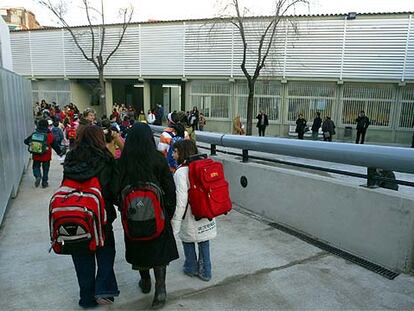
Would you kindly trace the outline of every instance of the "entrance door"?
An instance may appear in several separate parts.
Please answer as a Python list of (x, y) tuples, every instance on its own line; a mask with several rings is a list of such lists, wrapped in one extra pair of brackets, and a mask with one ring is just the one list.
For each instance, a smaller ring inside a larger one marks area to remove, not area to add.
[(165, 114), (167, 114), (170, 112), (176, 111), (180, 111), (181, 109), (181, 85), (169, 84), (164, 84), (162, 85), (163, 91), (163, 103)]

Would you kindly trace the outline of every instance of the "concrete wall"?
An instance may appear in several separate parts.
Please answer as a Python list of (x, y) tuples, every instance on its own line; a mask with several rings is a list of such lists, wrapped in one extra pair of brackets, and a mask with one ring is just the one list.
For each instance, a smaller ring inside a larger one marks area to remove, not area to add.
[[(80, 112), (82, 113), (82, 111), (89, 107), (94, 109), (96, 111), (97, 117), (101, 117), (102, 115), (106, 113), (106, 107), (102, 106), (92, 106), (90, 105), (91, 101), (91, 93), (88, 87), (74, 81), (71, 81), (70, 85), (72, 102), (76, 104)], [(112, 88), (109, 93), (112, 94)], [(107, 94), (108, 96), (108, 92), (107, 90)]]
[[(412, 268), (413, 262), (414, 232), (414, 200), (397, 192), (385, 189), (369, 189), (340, 182), (332, 178), (307, 173), (295, 170), (291, 170), (251, 163), (243, 164), (235, 160), (224, 160), (225, 172), (231, 187), (231, 195), (234, 203), (274, 221), (289, 227), (338, 248), (395, 271), (409, 272)], [(248, 181), (247, 187), (243, 188), (240, 183), (241, 176), (246, 176)]]

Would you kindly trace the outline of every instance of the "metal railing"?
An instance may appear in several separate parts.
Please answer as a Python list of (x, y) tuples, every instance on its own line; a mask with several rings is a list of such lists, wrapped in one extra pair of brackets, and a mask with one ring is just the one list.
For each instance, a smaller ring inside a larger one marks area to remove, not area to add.
[[(359, 166), (369, 168), (379, 168), (384, 170), (414, 174), (414, 149), (373, 145), (359, 145), (355, 144), (315, 141), (295, 140), (283, 138), (269, 137), (243, 136), (209, 132), (196, 131), (197, 141), (210, 144), (211, 154), (216, 154), (217, 150), (217, 146), (240, 149), (243, 150), (241, 154), (225, 151), (221, 151), (230, 154), (242, 156), (243, 162), (247, 162), (249, 158), (263, 160), (297, 166), (356, 177), (364, 178), (368, 178), (368, 175), (349, 172), (312, 165), (301, 164), (253, 156), (249, 156), (249, 151), (254, 151), (287, 156), (344, 164)], [(161, 133), (165, 127), (157, 126), (150, 126), (155, 133)], [(409, 186), (414, 186), (414, 183), (405, 181), (397, 180), (396, 183)], [(393, 181), (387, 178), (377, 178), (386, 181)]]

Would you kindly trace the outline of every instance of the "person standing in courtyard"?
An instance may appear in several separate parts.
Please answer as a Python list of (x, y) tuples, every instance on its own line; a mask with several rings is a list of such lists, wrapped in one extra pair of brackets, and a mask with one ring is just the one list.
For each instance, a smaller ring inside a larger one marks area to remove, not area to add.
[(303, 114), (299, 114), (298, 118), (296, 121), (296, 130), (295, 130), (298, 135), (298, 139), (304, 140), (304, 135), (306, 127), (307, 121), (308, 120), (304, 119)]
[(320, 116), (320, 112), (317, 112), (313, 122), (311, 130), (312, 130), (312, 139), (314, 140), (318, 140), (319, 130), (322, 124), (322, 120)]
[(199, 118), (199, 112), (197, 107), (195, 106), (194, 106), (192, 111), (189, 113), (188, 120), (189, 125), (192, 127), (193, 131), (198, 130)]
[(369, 125), (370, 125), (370, 121), (368, 117), (366, 116), (364, 111), (360, 111), (358, 118), (356, 120), (357, 125), (356, 127), (357, 131), (356, 144), (364, 144), (366, 132)]
[(200, 111), (199, 120), (199, 130), (202, 131), (203, 131), (206, 124), (206, 119), (203, 113), (201, 112)]
[(240, 115), (238, 115), (233, 119), (232, 130), (232, 134), (237, 135), (244, 135), (245, 133), (243, 123), (242, 125)]
[(322, 128), (324, 141), (328, 141), (331, 142), (332, 140), (333, 135), (335, 135), (335, 125), (333, 121), (331, 120), (330, 116), (326, 116), (324, 121), (322, 125)]
[(266, 128), (267, 127), (269, 123), (268, 120), (268, 116), (262, 111), (260, 111), (256, 118), (258, 120), (256, 126), (258, 128), (259, 136), (265, 136), (265, 132)]

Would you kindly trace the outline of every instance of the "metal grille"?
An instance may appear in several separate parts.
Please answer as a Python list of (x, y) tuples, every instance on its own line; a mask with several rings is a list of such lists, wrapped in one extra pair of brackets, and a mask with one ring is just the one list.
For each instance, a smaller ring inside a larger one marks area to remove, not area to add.
[(391, 107), (394, 102), (395, 94), (395, 89), (391, 86), (363, 86), (350, 84), (344, 86), (342, 105), (342, 124), (347, 125), (355, 124), (355, 119), (357, 118), (360, 111), (364, 110), (366, 115), (370, 118), (371, 125), (387, 127), (390, 125), (390, 121)]
[(211, 81), (200, 80), (191, 82), (191, 100), (192, 106), (197, 106), (200, 112), (201, 112), (208, 118), (216, 118), (227, 119), (229, 118), (230, 96), (230, 83), (222, 81)]
[(288, 104), (288, 113), (287, 120), (291, 122), (296, 120), (299, 114), (303, 114), (306, 120), (311, 120), (316, 114), (316, 112), (320, 112), (322, 117), (328, 116), (332, 116), (332, 110), (335, 100), (335, 85), (325, 84), (325, 85), (313, 83), (293, 82), (288, 85), (288, 94), (287, 98)]
[[(260, 111), (264, 111), (267, 115), (270, 120), (275, 121), (279, 121), (281, 100), (281, 85), (276, 81), (257, 81), (255, 87), (255, 94), (253, 108), (253, 116), (256, 116)], [(236, 84), (236, 98), (237, 114), (241, 116), (242, 119), (247, 119), (247, 108), (248, 88), (247, 83), (240, 82)]]
[(410, 128), (414, 127), (414, 87), (408, 87), (410, 88), (406, 88), (402, 91), (402, 95), (401, 112), (399, 122), (399, 127), (404, 128)]
[(47, 103), (55, 102), (62, 107), (65, 105), (69, 104), (71, 100), (71, 96), (70, 85), (69, 81), (61, 80), (46, 80), (40, 82), (32, 81), (32, 88), (33, 102), (42, 101), (40, 100), (45, 99)]

